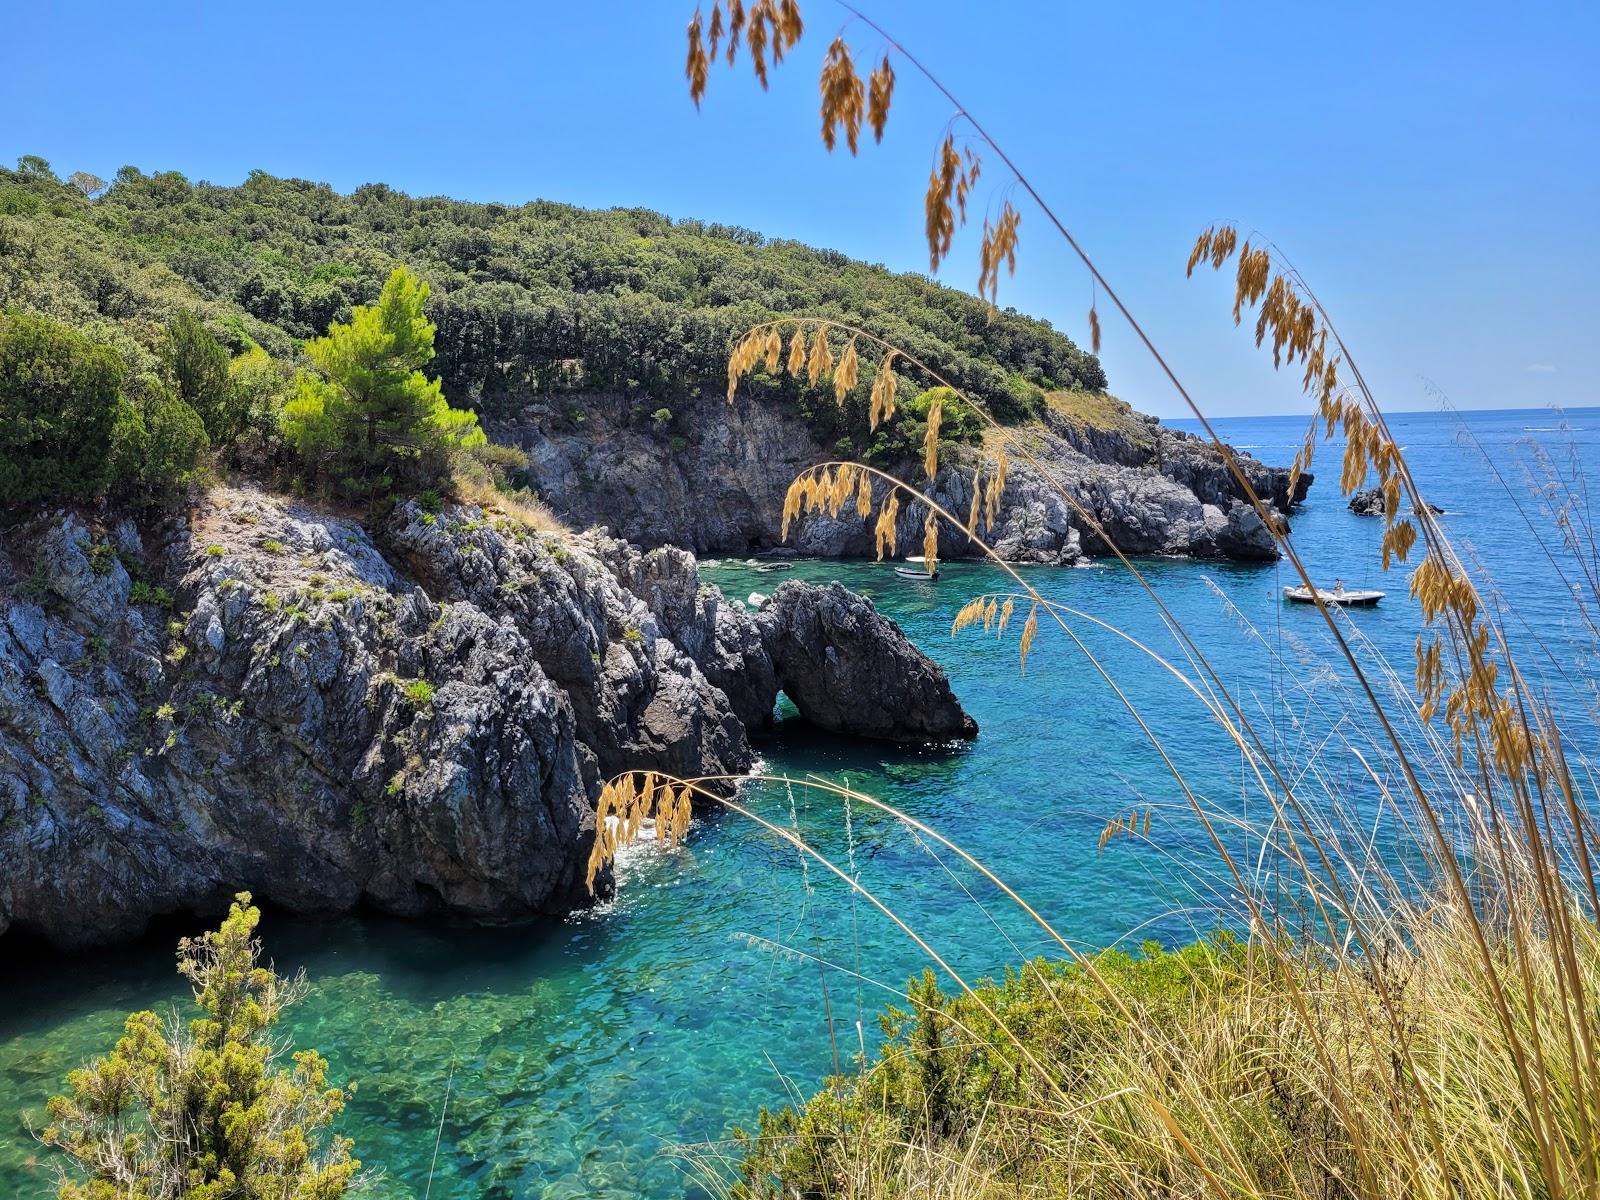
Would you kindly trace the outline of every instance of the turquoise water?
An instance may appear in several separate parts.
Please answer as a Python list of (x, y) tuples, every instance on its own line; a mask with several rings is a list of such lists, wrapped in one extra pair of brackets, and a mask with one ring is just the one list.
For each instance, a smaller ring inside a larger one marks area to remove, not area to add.
[[(439, 1141), (432, 1197), (695, 1196), (665, 1147), (718, 1141), (760, 1106), (810, 1092), (835, 1063), (872, 1044), (875, 1013), (922, 959), (903, 935), (814, 863), (808, 867), (749, 823), (725, 817), (698, 820), (687, 849), (630, 857), (614, 904), (549, 926), (492, 931), (355, 918), (316, 923), (268, 913), (265, 942), (280, 970), (305, 969), (314, 987), (287, 1030), (330, 1057), (335, 1077), (359, 1087), (342, 1124), (387, 1197), (423, 1197)], [(820, 738), (791, 723), (763, 751), (768, 771), (838, 779), (898, 805), (957, 840), (1014, 884), (1070, 938), (1091, 948), (1152, 937), (1176, 944), (1217, 923), (1204, 843), (1142, 732), (1077, 650), (1045, 626), (1023, 677), (1017, 673), (1015, 629), (1003, 644), (948, 633), (952, 613), (971, 593), (1006, 585), (993, 568), (954, 563), (935, 586), (904, 581), (875, 564), (806, 563), (782, 578), (724, 566), (707, 574), (736, 597), (784, 578), (837, 579), (867, 592), (943, 665), (983, 733), (969, 748), (905, 752)], [(26, 1130), (70, 1067), (110, 1045), (126, 1012), (179, 999), (170, 928), (137, 947), (65, 962), (0, 944), (0, 1196), (46, 1197), (52, 1188)], [(964, 970), (981, 975), (1049, 947), (981, 883), (883, 816), (775, 785), (760, 785), (746, 798), (767, 816), (799, 828)], [(1594, 672), (1548, 559), (1450, 415), (1397, 416), (1393, 429), (1459, 545), (1482, 557), (1509, 598), (1525, 666), (1546, 667), (1553, 689), (1587, 694)], [(1277, 651), (1299, 678), (1326, 649), (1320, 617), (1279, 601), (1288, 569), (1156, 561), (1141, 564), (1241, 696), (1269, 698), (1287, 681)], [(1295, 521), (1295, 538), (1318, 577), (1387, 588), (1385, 604), (1351, 620), (1405, 670), (1419, 622), (1400, 576), (1383, 577), (1376, 565), (1378, 524), (1346, 513), (1326, 452), (1312, 500)], [(1080, 622), (1081, 633), (1218, 810), (1240, 811), (1236, 754), (1192, 701), (1126, 643)], [(1533, 513), (1529, 438), (1544, 443), (1564, 473), (1574, 460), (1600, 480), (1600, 410), (1569, 413), (1570, 429), (1546, 412), (1471, 414), (1467, 422)], [(1171, 651), (1152, 606), (1119, 568), (1028, 569), (1034, 587)], [(1298, 418), (1223, 421), (1223, 434), (1267, 461), (1287, 462), (1304, 428)], [(1096, 846), (1108, 819), (1147, 804), (1156, 810), (1151, 837)], [(1266, 699), (1262, 727), (1281, 740), (1299, 735)], [(1559, 554), (1559, 540), (1537, 515), (1534, 523)], [(1328, 772), (1355, 778), (1354, 764), (1329, 763)]]

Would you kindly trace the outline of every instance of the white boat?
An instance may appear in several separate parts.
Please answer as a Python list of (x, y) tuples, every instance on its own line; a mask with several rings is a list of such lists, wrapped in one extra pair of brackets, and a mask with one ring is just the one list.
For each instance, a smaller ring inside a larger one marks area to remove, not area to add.
[(900, 566), (896, 566), (894, 570), (897, 575), (907, 578), (928, 581), (938, 579), (938, 570), (929, 572), (925, 569), (918, 569)]
[(771, 573), (788, 571), (793, 569), (793, 564), (786, 562), (764, 562), (755, 566), (754, 570), (759, 573)]
[(1320, 599), (1326, 604), (1348, 607), (1374, 607), (1386, 594), (1381, 591), (1366, 589), (1317, 589), (1314, 596), (1310, 589), (1302, 586), (1288, 586), (1283, 589), (1285, 599), (1291, 602), (1311, 604)]

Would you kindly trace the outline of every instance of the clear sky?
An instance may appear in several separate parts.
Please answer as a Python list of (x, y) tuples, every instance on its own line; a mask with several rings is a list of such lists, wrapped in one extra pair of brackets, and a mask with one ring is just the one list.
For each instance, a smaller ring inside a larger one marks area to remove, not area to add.
[[(1389, 409), (1432, 408), (1440, 391), (1459, 407), (1600, 403), (1600, 354), (1594, 288), (1600, 269), (1600, 5), (1596, 0), (1300, 2), (955, 3), (948, 0), (862, 0), (867, 9), (942, 76), (1053, 202), (1212, 414), (1303, 410), (1294, 381), (1274, 375), (1228, 316), (1231, 292), (1220, 280), (1184, 281), (1182, 267), (1195, 233), (1219, 217), (1265, 231), (1291, 254), (1322, 295)], [(830, 158), (817, 140), (816, 68), (830, 36), (842, 26), (865, 58), (882, 43), (828, 0), (803, 0), (808, 36), (763, 96), (745, 68), (717, 71), (698, 115), (683, 88), (683, 31), (693, 0), (420, 4), (405, 0), (266, 4), (4, 0), (0, 159), (40, 153), (63, 175), (82, 168), (108, 178), (124, 163), (232, 184), (253, 168), (325, 181), (342, 190), (379, 180), (413, 193), (513, 202), (543, 197), (590, 206), (637, 205), (797, 238), (901, 269), (927, 270), (920, 197), (950, 109), (904, 69), (885, 145)], [(1086, 341), (1090, 283), (1034, 213), (1024, 208), (1019, 269), (1000, 297)], [(1106, 365), (1113, 389), (1147, 411), (1176, 416), (1178, 401), (1103, 307)], [(973, 237), (944, 270), (945, 282), (971, 289), (977, 277)], [(1002, 181), (993, 163), (977, 203), (999, 207)]]

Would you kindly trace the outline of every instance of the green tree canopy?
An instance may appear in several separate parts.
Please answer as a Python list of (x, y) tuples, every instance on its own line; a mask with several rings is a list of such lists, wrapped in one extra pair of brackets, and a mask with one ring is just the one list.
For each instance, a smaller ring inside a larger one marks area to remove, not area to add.
[(421, 369), (433, 359), (435, 327), (422, 311), (430, 289), (404, 268), (394, 269), (374, 306), (356, 305), (348, 323), (334, 323), (326, 336), (307, 343), (306, 352), (317, 372), (302, 372), (283, 414), (283, 434), (317, 475), (332, 475), (345, 489), (358, 494), (377, 494), (402, 481), (421, 488), (439, 480), (447, 470), (451, 450), (481, 446), (486, 440), (474, 413), (449, 407), (438, 380), (426, 378)]
[(148, 1010), (132, 1014), (110, 1054), (68, 1075), (69, 1094), (51, 1099), (44, 1142), (65, 1154), (70, 1165), (59, 1192), (61, 1200), (339, 1200), (361, 1165), (351, 1157), (352, 1142), (325, 1132), (344, 1107), (344, 1092), (326, 1086), (327, 1062), (312, 1049), (292, 1054), (292, 1067), (279, 1065), (284, 1049), (269, 1036), (282, 1011), (304, 992), (304, 979), (285, 980), (259, 964), (260, 945), (254, 934), (261, 914), (241, 892), (219, 929), (180, 944), (178, 970), (190, 981), (201, 1015), (184, 1026)]
[(82, 323), (113, 321), (153, 353), (164, 321), (180, 308), (205, 311), (219, 331), (230, 323), (276, 358), (292, 359), (298, 340), (317, 337), (359, 304), (373, 304), (393, 268), (402, 263), (431, 281), (428, 314), (438, 327), (431, 366), (452, 401), (483, 413), (516, 410), (535, 392), (599, 390), (636, 394), (649, 412), (724, 382), (729, 347), (750, 325), (783, 314), (804, 314), (862, 326), (931, 364), (1002, 419), (1027, 416), (1016, 404), (1019, 380), (1039, 389), (1103, 390), (1107, 383), (1098, 361), (1049, 325), (931, 281), (743, 229), (630, 208), (593, 211), (541, 200), (514, 206), (413, 197), (377, 183), (343, 196), (325, 185), (255, 172), (237, 188), (191, 182), (175, 172), (145, 173), (128, 166), (97, 201), (38, 173), (0, 170), (0, 306), (12, 304)]

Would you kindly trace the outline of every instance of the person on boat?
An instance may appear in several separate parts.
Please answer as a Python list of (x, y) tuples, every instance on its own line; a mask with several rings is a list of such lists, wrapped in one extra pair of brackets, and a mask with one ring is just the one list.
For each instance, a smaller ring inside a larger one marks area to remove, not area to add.
[(1345, 586), (1341, 578), (1336, 578), (1333, 590), (1333, 595), (1342, 597), (1345, 593)]

